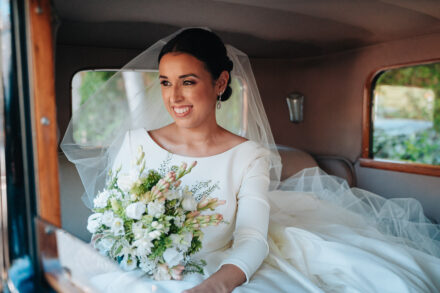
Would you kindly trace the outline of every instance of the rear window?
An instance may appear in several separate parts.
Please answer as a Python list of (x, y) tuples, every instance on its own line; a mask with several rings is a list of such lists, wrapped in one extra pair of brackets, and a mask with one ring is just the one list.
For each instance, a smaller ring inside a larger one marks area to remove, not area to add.
[(393, 69), (382, 72), (376, 79), (373, 88), (372, 121), (372, 135), (371, 154), (373, 158), (380, 159), (436, 165), (440, 165), (440, 63), (436, 63)]

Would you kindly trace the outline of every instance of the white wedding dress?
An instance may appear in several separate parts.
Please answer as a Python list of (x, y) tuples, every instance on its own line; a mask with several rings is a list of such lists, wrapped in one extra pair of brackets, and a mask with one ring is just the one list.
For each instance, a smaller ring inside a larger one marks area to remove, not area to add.
[[(179, 165), (183, 162), (190, 163), (195, 160), (199, 163), (183, 180), (184, 185), (193, 185), (201, 181), (211, 180), (219, 186), (211, 196), (226, 200), (226, 204), (217, 208), (216, 212), (222, 213), (228, 224), (206, 228), (202, 251), (196, 256), (206, 260), (205, 275), (192, 274), (185, 276), (184, 281), (153, 281), (140, 270), (125, 272), (111, 268), (91, 269), (96, 263), (91, 259), (88, 270), (95, 275), (89, 275), (89, 284), (103, 292), (180, 292), (196, 285), (213, 273), (224, 263), (236, 264), (247, 275), (247, 282), (233, 292), (440, 292), (440, 259), (404, 244), (409, 244), (396, 236), (384, 234), (368, 216), (360, 216), (355, 209), (344, 207), (339, 197), (351, 190), (342, 182), (335, 181), (329, 185), (336, 184), (335, 192), (326, 191), (321, 195), (303, 191), (281, 190), (266, 192), (269, 185), (267, 151), (255, 142), (247, 141), (217, 155), (197, 158), (171, 154), (156, 143), (143, 128), (128, 132), (114, 165), (122, 167), (121, 173), (130, 173), (139, 145), (145, 150), (148, 168), (158, 169), (167, 159), (170, 165)], [(297, 178), (283, 184), (282, 189), (289, 189)], [(310, 169), (305, 172), (318, 172), (318, 169)], [(431, 246), (438, 250), (434, 239)], [(306, 188), (295, 186), (300, 190)]]

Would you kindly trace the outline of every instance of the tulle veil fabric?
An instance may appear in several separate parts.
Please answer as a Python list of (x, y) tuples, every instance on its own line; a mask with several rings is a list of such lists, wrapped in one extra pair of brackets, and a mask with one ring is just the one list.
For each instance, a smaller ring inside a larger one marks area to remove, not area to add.
[[(173, 34), (157, 42), (136, 57), (118, 71), (83, 104), (74, 112), (60, 146), (69, 160), (75, 164), (85, 189), (84, 201), (89, 208), (94, 197), (99, 190), (103, 188), (108, 172), (121, 145), (125, 133), (131, 129), (143, 128), (147, 130), (153, 130), (167, 125), (172, 122), (171, 117), (163, 105), (158, 76), (146, 79), (145, 75), (158, 72), (158, 56), (162, 47), (171, 39), (185, 29), (181, 29)], [(261, 144), (270, 150), (271, 169), (271, 179), (273, 183), (273, 188), (278, 185), (281, 172), (281, 160), (274, 141), (270, 127), (247, 55), (228, 44), (227, 48), (228, 56), (235, 65), (231, 73), (232, 79), (231, 86), (235, 94), (232, 98), (238, 99), (239, 103), (223, 102), (221, 108), (217, 112), (217, 123), (235, 134), (257, 142)], [(79, 127), (93, 129), (100, 136), (95, 139), (82, 141)], [(123, 84), (123, 91), (115, 90)], [(238, 105), (241, 112), (233, 108)], [(231, 125), (231, 118), (237, 121)], [(235, 117), (231, 117), (231, 113), (236, 113)]]
[[(237, 104), (231, 105), (228, 100), (217, 113), (217, 122), (237, 134), (259, 143), (270, 150), (271, 172), (271, 191), (268, 198), (271, 204), (271, 225), (269, 231), (269, 240), (272, 253), (269, 259), (276, 266), (281, 266), (275, 255), (281, 253), (282, 247), (279, 243), (280, 231), (291, 225), (305, 230), (309, 230), (328, 239), (338, 237), (328, 232), (337, 225), (370, 239), (374, 239), (426, 254), (440, 259), (440, 228), (425, 217), (420, 203), (413, 199), (386, 199), (364, 190), (349, 187), (344, 180), (326, 174), (318, 168), (307, 169), (280, 183), (281, 161), (260, 96), (248, 57), (236, 48), (227, 45), (228, 55), (234, 64), (232, 86), (240, 105), (240, 120), (234, 125), (227, 124), (232, 118), (228, 115)], [(145, 73), (157, 72), (158, 64), (157, 57), (163, 45), (181, 31), (181, 30), (156, 43), (131, 61), (115, 74), (85, 103), (74, 113), (62, 142), (61, 147), (69, 160), (75, 163), (86, 191), (84, 201), (88, 207), (92, 207), (91, 202), (99, 190), (103, 188), (108, 172), (121, 145), (124, 135), (129, 129), (144, 128), (148, 130), (156, 129), (171, 123), (172, 119), (163, 106), (158, 78), (146, 82)], [(77, 129), (81, 123), (96, 130), (101, 135), (92, 141), (82, 141)], [(311, 271), (310, 267), (300, 265), (301, 260), (295, 260), (295, 268), (304, 275), (313, 279), (317, 273)], [(119, 92), (115, 99), (115, 89), (123, 83), (125, 90)], [(140, 80), (137, 86), (128, 87), (129, 80)], [(293, 256), (283, 256), (282, 259), (291, 259), (291, 265), (294, 260)], [(327, 223), (334, 223), (331, 228)], [(110, 111), (113, 115), (106, 115)]]

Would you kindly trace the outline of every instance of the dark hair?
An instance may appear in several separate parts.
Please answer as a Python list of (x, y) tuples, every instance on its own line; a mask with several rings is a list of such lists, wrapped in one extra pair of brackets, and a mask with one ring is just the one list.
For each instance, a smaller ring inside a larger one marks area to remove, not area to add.
[[(220, 38), (214, 33), (204, 29), (198, 28), (191, 28), (183, 31), (169, 41), (162, 49), (158, 58), (159, 63), (161, 59), (167, 53), (175, 52), (188, 53), (204, 63), (206, 68), (210, 73), (213, 79), (217, 80), (222, 72), (226, 70), (230, 74), (233, 67), (233, 63), (229, 58), (224, 44)], [(226, 101), (231, 96), (232, 92), (230, 85), (231, 77), (229, 77), (228, 83), (226, 89), (221, 97), (221, 101)]]

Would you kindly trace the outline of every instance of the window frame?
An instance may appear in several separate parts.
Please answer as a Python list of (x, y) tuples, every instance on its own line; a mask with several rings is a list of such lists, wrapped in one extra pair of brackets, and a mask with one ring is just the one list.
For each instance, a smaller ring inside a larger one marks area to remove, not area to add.
[(432, 59), (403, 63), (382, 67), (371, 72), (368, 77), (364, 85), (363, 94), (363, 108), (362, 131), (362, 147), (361, 156), (359, 160), (361, 168), (363, 167), (379, 169), (400, 172), (431, 176), (440, 177), (440, 166), (420, 163), (383, 159), (377, 159), (372, 157), (372, 140), (373, 130), (372, 126), (373, 96), (373, 87), (381, 74), (389, 70), (434, 63), (439, 63), (440, 59)]
[[(242, 90), (241, 104), (242, 120), (240, 123), (244, 133), (247, 134), (248, 127), (247, 122), (248, 117), (249, 113), (249, 106), (248, 102), (249, 98), (249, 91), (247, 81), (240, 77), (235, 77), (239, 83)], [(71, 75), (69, 85), (69, 92), (70, 100), (69, 105), (70, 115), (69, 122), (72, 117), (74, 111), (73, 106), (73, 81), (76, 75), (79, 73), (87, 71), (96, 72), (109, 71), (113, 71), (116, 73), (125, 69), (123, 68), (111, 68), (107, 67), (97, 68), (91, 68), (87, 67), (76, 71)], [(134, 69), (130, 71), (145, 72), (158, 72), (158, 70), (152, 69)], [(82, 146), (78, 143), (78, 147), (83, 148), (91, 148), (87, 146)], [(102, 146), (95, 148), (99, 149), (103, 148)]]

